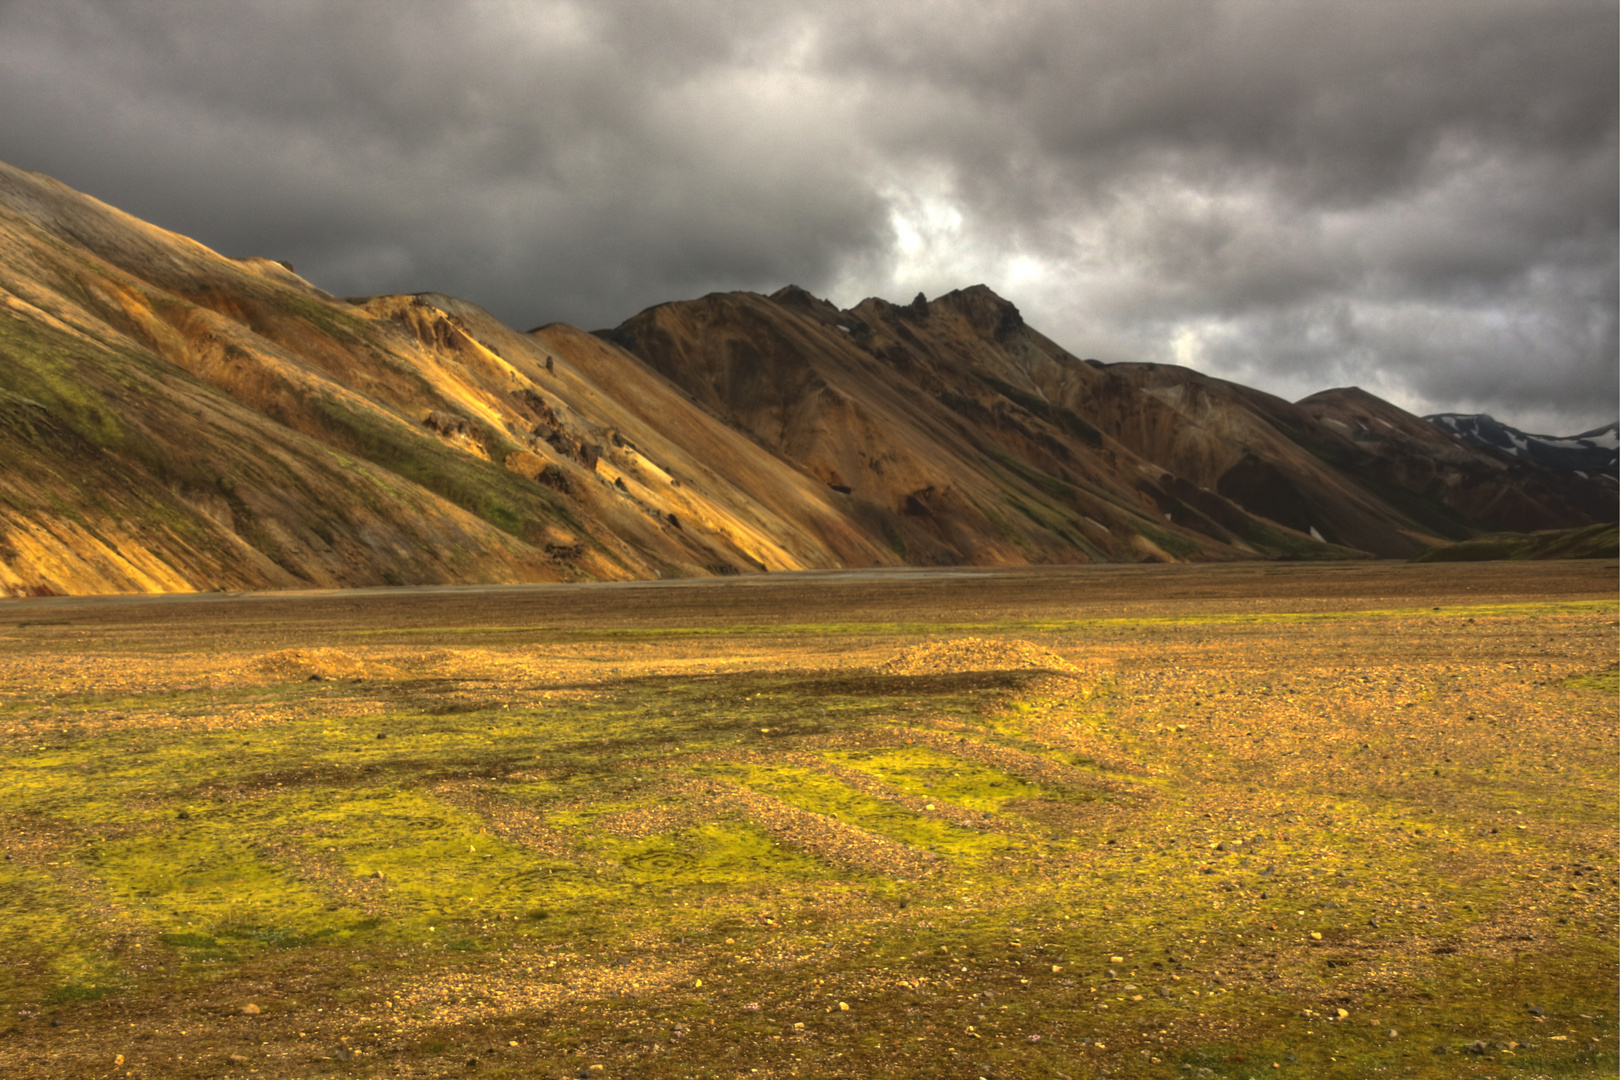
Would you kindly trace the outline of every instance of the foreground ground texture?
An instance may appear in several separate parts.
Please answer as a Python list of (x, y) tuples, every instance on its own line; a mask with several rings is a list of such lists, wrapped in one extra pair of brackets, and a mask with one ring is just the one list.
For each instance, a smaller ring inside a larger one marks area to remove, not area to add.
[(1616, 567), (1595, 563), (1176, 567), (774, 576), (689, 583), (151, 599), (13, 601), (0, 612), (0, 1076), (63, 1077), (1125, 1077), (1614, 1076), (1616, 1069)]

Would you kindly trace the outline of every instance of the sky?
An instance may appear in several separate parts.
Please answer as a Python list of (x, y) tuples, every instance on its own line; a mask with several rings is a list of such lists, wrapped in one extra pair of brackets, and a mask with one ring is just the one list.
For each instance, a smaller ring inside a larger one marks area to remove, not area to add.
[(1359, 385), (1415, 412), (1485, 411), (1528, 430), (1567, 435), (1617, 418), (1620, 18), (1613, 0), (1023, 0), (796, 3), (750, 0), (0, 0), (0, 155), (224, 252), (289, 260), (305, 278), (339, 296), (435, 290), (478, 302), (521, 330), (557, 319), (597, 329), (659, 302), (795, 283), (846, 307), (874, 294), (900, 302), (982, 282), (1019, 306), (1026, 321), (1081, 358), (1179, 363), (1295, 399), (1330, 386)]

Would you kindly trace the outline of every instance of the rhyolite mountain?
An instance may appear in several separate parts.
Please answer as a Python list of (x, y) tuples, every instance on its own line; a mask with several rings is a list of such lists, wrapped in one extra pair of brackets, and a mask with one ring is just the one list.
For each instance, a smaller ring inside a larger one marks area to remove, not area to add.
[(596, 334), (557, 323), (518, 333), (472, 303), (434, 294), (336, 299), (271, 259), (226, 257), (40, 176), (0, 164), (0, 587), (11, 595), (648, 578), (832, 567), (1407, 556), (1482, 532), (1569, 527), (1614, 517), (1615, 485), (1476, 447), (1359, 391), (1330, 391), (1296, 404), (1177, 367), (1080, 361), (1024, 323), (1015, 306), (981, 286), (901, 306), (872, 298), (846, 312), (793, 286), (770, 296), (736, 292), (658, 306)]

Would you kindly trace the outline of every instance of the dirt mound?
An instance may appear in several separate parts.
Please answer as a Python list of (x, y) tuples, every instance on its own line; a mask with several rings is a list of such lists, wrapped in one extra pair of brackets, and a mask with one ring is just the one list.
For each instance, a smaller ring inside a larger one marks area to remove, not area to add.
[(886, 674), (911, 675), (930, 675), (977, 671), (1044, 670), (1069, 674), (1079, 674), (1079, 669), (1058, 655), (1031, 642), (1020, 640), (1005, 641), (980, 638), (962, 638), (924, 644), (907, 649), (880, 666), (879, 671)]
[(340, 650), (329, 648), (287, 649), (261, 656), (252, 664), (255, 671), (282, 681), (304, 681), (322, 679), (362, 678), (368, 675), (368, 665), (359, 658)]

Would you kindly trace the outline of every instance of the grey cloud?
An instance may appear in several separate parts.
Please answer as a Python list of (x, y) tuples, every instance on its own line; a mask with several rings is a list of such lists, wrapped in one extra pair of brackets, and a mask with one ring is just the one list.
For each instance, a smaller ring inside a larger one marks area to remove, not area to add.
[(772, 288), (791, 280), (849, 303), (869, 293), (903, 297), (986, 280), (1072, 351), (1109, 359), (1180, 359), (1292, 395), (1354, 381), (1420, 409), (1478, 408), (1587, 427), (1615, 413), (1617, 13), (1607, 0), (1370, 0), (1352, 5), (1260, 0), (792, 5), (755, 0), (428, 3), (424, 1), (7, 0), (0, 13), (0, 153), (233, 254), (273, 254), (336, 293), (432, 289), (473, 298), (520, 327), (558, 317), (590, 326), (614, 323), (648, 304), (720, 288)]

